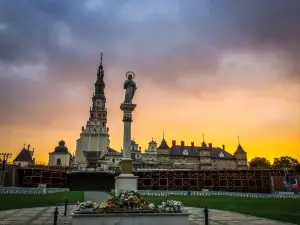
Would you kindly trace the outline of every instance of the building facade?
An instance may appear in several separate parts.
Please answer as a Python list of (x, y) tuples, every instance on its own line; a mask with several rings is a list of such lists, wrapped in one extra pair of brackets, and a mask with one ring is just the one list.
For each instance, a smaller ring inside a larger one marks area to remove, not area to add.
[(28, 145), (26, 150), (25, 145), (23, 148), (17, 156), (13, 161), (13, 164), (22, 167), (30, 166), (34, 164), (35, 163), (35, 159), (33, 157), (34, 151), (34, 147), (33, 150), (30, 150), (30, 145)]
[[(221, 147), (214, 147), (211, 142), (207, 145), (204, 139), (201, 145), (197, 146), (192, 141), (189, 146), (182, 140), (178, 146), (174, 139), (171, 146), (168, 145), (164, 137), (160, 144), (157, 148), (157, 143), (153, 139), (149, 142), (148, 147), (142, 154), (141, 149), (133, 140), (131, 147), (133, 163), (133, 167), (137, 170), (142, 168), (147, 169), (178, 169), (201, 170), (242, 170), (248, 168), (247, 158), (247, 154), (239, 143), (237, 148), (234, 154), (227, 152), (224, 145)], [(118, 152), (114, 151), (114, 152), (106, 154), (105, 159), (109, 159), (109, 164), (113, 164), (117, 167), (120, 166), (122, 156), (122, 152)]]

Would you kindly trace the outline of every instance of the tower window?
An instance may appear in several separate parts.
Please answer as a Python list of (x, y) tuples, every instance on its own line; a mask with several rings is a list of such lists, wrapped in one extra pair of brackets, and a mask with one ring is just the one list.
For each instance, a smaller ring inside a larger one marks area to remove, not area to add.
[(57, 160), (57, 165), (61, 165), (61, 159), (59, 157)]

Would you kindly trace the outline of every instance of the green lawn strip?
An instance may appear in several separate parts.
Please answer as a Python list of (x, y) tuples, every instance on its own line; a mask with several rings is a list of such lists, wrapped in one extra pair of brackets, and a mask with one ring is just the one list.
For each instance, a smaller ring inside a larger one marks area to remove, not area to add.
[(16, 209), (21, 208), (41, 207), (44, 206), (52, 206), (61, 205), (65, 203), (66, 197), (68, 200), (68, 204), (73, 204), (78, 202), (76, 201), (83, 201), (84, 197), (84, 196), (83, 192), (79, 191), (71, 191), (69, 192), (61, 192), (52, 194), (38, 195), (4, 195), (0, 196), (0, 210)]
[[(225, 210), (259, 217), (272, 219), (287, 222), (296, 223), (300, 224), (300, 200), (296, 199), (264, 199), (246, 198), (223, 196), (168, 196), (167, 199), (177, 200), (183, 202), (184, 206), (191, 207), (203, 208), (206, 206), (211, 209)], [(144, 196), (142, 197), (152, 203), (160, 204), (167, 197), (159, 196)]]

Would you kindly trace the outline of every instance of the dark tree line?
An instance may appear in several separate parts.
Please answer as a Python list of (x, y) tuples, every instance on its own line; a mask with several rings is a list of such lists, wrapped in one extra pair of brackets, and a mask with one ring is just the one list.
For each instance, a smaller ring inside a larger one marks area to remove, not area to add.
[(300, 165), (298, 160), (294, 158), (287, 156), (281, 156), (283, 157), (275, 158), (274, 159), (272, 165), (271, 163), (267, 158), (263, 157), (256, 157), (252, 159), (249, 163), (250, 168), (265, 169), (269, 169), (273, 168), (280, 169), (286, 169), (284, 168), (291, 169), (300, 170)]

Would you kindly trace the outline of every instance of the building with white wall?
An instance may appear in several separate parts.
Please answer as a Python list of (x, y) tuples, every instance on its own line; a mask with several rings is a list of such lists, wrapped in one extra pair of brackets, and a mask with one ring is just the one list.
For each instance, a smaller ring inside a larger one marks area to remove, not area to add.
[(49, 153), (49, 160), (48, 165), (51, 166), (70, 166), (72, 157), (68, 150), (69, 149), (65, 146), (65, 142), (62, 140), (60, 141), (59, 142), (57, 148), (56, 146), (54, 151)]

